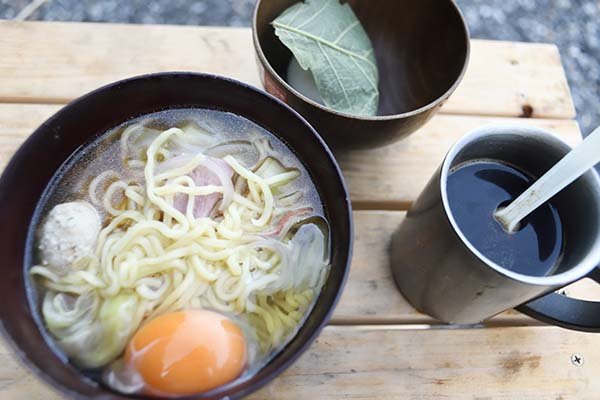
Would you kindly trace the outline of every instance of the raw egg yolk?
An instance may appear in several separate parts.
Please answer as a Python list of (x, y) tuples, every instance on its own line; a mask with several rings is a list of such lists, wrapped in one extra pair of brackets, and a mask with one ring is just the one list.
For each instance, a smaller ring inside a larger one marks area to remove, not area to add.
[(126, 351), (125, 362), (141, 376), (145, 384), (145, 391), (151, 394), (164, 395), (186, 395), (204, 392), (216, 388), (233, 380), (241, 374), (245, 367), (247, 355), (246, 343), (241, 329), (233, 321), (218, 313), (206, 310), (187, 310), (162, 315), (148, 322), (135, 333)]

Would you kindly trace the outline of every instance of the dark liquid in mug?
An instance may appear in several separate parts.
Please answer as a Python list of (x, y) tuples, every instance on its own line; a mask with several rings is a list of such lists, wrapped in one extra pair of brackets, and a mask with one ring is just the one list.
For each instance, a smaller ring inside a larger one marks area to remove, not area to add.
[(450, 172), (447, 182), (447, 191), (449, 206), (460, 229), (469, 242), (480, 252), (492, 261), (509, 270), (531, 276), (545, 276), (553, 273), (559, 261), (563, 246), (563, 228), (557, 211), (551, 203), (544, 204), (523, 220), (518, 231), (514, 233), (507, 233), (493, 215), (498, 207), (507, 205), (529, 187), (534, 182), (528, 176), (509, 166), (491, 161), (476, 161), (458, 166)]

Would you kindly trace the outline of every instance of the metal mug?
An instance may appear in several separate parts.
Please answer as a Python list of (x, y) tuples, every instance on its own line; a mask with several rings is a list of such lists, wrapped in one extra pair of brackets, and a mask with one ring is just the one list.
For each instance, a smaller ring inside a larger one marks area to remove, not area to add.
[(469, 242), (459, 228), (450, 209), (446, 189), (447, 176), (453, 167), (472, 160), (492, 160), (511, 165), (537, 179), (570, 151), (571, 147), (557, 137), (541, 129), (523, 125), (492, 125), (478, 129), (463, 137), (452, 147), (392, 238), (391, 258), (393, 275), (398, 287), (406, 299), (417, 309), (445, 322), (457, 324), (469, 324), (478, 323), (505, 310), (516, 307), (521, 311), (545, 322), (571, 329), (600, 332), (600, 303), (573, 299), (553, 292), (586, 276), (600, 282), (600, 273), (596, 266), (600, 264), (600, 176), (596, 170), (591, 170), (554, 197), (551, 202), (557, 208), (565, 233), (563, 256), (555, 271), (549, 276), (531, 276), (511, 271), (489, 260)]

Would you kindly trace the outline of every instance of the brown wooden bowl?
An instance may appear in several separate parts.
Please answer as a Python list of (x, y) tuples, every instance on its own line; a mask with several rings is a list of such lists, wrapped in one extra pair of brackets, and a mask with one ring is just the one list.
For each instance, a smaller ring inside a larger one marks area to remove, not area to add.
[(299, 0), (257, 0), (253, 20), (253, 37), (261, 79), (267, 91), (290, 105), (306, 118), (326, 140), (329, 145), (335, 148), (371, 148), (388, 144), (403, 138), (416, 131), (430, 119), (454, 91), (464, 75), (469, 60), (470, 44), (468, 28), (456, 4), (451, 0), (379, 0), (375, 1), (347, 0), (365, 28), (374, 45), (380, 76), (380, 103), (377, 117), (356, 116), (338, 112), (314, 102), (291, 87), (286, 81), (286, 73), (292, 54), (275, 35), (271, 22), (285, 10)]

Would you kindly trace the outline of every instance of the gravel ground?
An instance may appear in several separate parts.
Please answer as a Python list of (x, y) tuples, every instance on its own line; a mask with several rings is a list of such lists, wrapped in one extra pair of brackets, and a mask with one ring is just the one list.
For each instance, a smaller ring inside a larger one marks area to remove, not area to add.
[[(555, 43), (559, 46), (571, 88), (582, 130), (587, 133), (595, 126), (600, 124), (600, 25), (596, 22), (600, 17), (600, 0), (456, 0), (466, 16), (473, 38)], [(84, 21), (106, 22), (245, 26), (249, 26), (254, 0), (48, 0), (26, 18), (32, 20)], [(22, 9), (36, 0), (0, 0), (0, 18), (11, 19), (16, 17)]]

